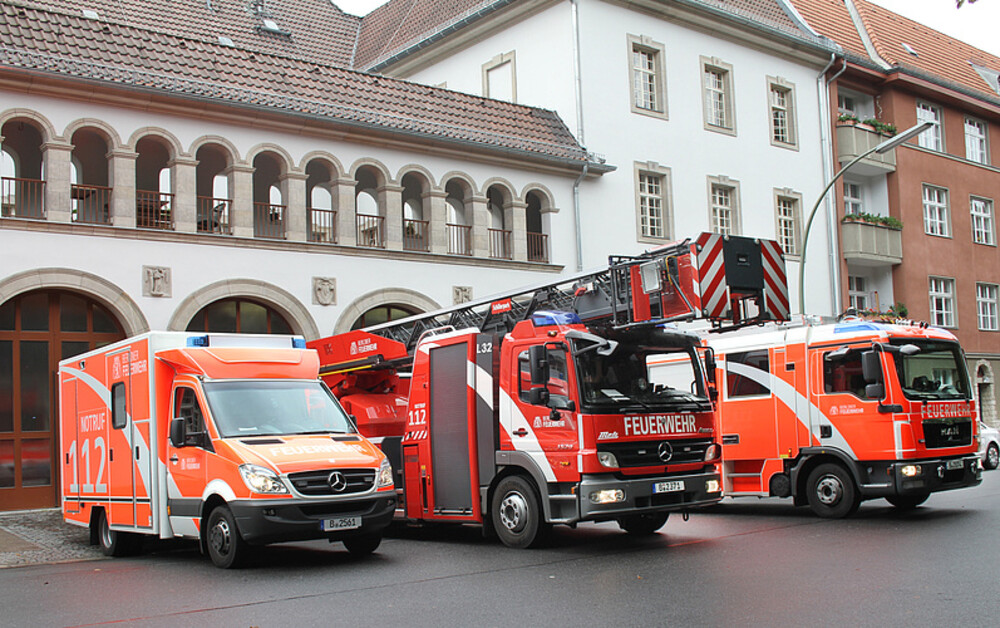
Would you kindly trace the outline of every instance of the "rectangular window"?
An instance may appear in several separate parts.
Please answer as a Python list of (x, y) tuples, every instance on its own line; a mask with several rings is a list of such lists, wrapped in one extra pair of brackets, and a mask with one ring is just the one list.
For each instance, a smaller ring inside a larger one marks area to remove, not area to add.
[(838, 112), (841, 114), (857, 115), (857, 104), (854, 97), (842, 94), (838, 94)]
[(930, 312), (932, 324), (944, 327), (955, 327), (954, 279), (938, 277), (929, 277)]
[(867, 279), (862, 276), (852, 276), (848, 275), (848, 285), (849, 307), (854, 309), (859, 312), (868, 309), (868, 298)]
[(824, 392), (828, 394), (835, 393), (848, 393), (860, 398), (866, 398), (866, 382), (864, 378), (860, 351), (851, 351), (844, 356), (837, 358), (831, 358), (830, 354), (825, 354), (823, 362)]
[(770, 394), (770, 379), (768, 350), (764, 349), (739, 353), (732, 353), (725, 356), (727, 397), (732, 398), (765, 395)]
[(925, 234), (950, 237), (947, 190), (935, 186), (923, 185), (923, 201)]
[(735, 112), (733, 100), (732, 71), (732, 66), (714, 58), (710, 59), (702, 57), (701, 62), (703, 86), (704, 121), (706, 129), (731, 134), (735, 133)]
[(795, 103), (793, 86), (783, 79), (768, 77), (771, 136), (771, 143), (783, 147), (795, 147), (797, 143), (795, 119)]
[(664, 66), (665, 47), (647, 36), (628, 35), (630, 66), (631, 108), (632, 112), (667, 119), (666, 89), (666, 80)]
[(482, 66), (483, 93), (486, 97), (511, 102), (517, 102), (516, 73), (516, 66), (515, 51), (510, 51), (496, 56)]
[(1000, 330), (1000, 321), (998, 321), (998, 286), (994, 284), (977, 283), (977, 299), (978, 321), (978, 329), (986, 331), (996, 331)]
[(127, 424), (127, 410), (126, 387), (124, 382), (119, 382), (112, 385), (111, 390), (111, 395), (112, 427), (115, 429), (123, 429)]
[(711, 227), (713, 232), (725, 235), (734, 235), (734, 230), (733, 201), (732, 197), (733, 193), (733, 188), (714, 184), (712, 187), (711, 215), (712, 223)]
[(800, 212), (798, 199), (793, 197), (778, 196), (776, 203), (777, 239), (783, 251), (786, 256), (797, 256), (799, 252)]
[(922, 147), (937, 151), (944, 151), (944, 146), (942, 128), (941, 124), (942, 118), (942, 113), (940, 108), (934, 106), (926, 103), (917, 103), (917, 115), (918, 123), (926, 121), (934, 122), (934, 126), (925, 131), (918, 136), (918, 144)]
[(995, 245), (995, 234), (993, 214), (993, 202), (987, 199), (972, 197), (970, 200), (970, 210), (973, 233), (973, 241), (978, 244), (991, 245)]
[(646, 172), (639, 172), (639, 193), (641, 235), (645, 237), (660, 238), (665, 237), (664, 224), (664, 193), (663, 176)]
[(845, 180), (843, 183), (843, 188), (845, 215), (854, 215), (863, 213), (864, 209), (862, 197), (862, 189), (860, 184), (849, 182)]
[(977, 163), (988, 164), (987, 139), (986, 123), (966, 117), (965, 125), (966, 159)]

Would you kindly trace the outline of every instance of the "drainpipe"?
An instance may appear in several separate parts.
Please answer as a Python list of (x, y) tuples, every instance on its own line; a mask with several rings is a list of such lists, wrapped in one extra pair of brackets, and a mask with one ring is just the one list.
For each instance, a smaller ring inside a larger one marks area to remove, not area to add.
[[(832, 126), (830, 118), (829, 85), (846, 70), (847, 63), (845, 58), (843, 66), (834, 76), (826, 81), (826, 74), (834, 64), (836, 60), (836, 54), (831, 54), (830, 60), (817, 76), (817, 82), (823, 181), (828, 181), (832, 173), (832, 143), (830, 135)], [(828, 252), (831, 281), (831, 298), (834, 314), (840, 313), (840, 279), (836, 212), (831, 210), (829, 198), (824, 202), (828, 219)], [(800, 274), (805, 264), (800, 264)], [(803, 256), (807, 253), (803, 250)]]
[[(583, 112), (581, 57), (578, 0), (570, 0), (573, 44), (574, 80), (577, 125), (577, 138), (580, 145), (585, 147)], [(573, 207), (575, 227), (576, 253), (576, 271), (581, 272), (583, 268), (583, 251), (579, 187), (588, 172), (589, 162), (589, 153), (583, 167), (581, 173), (574, 183), (573, 190)]]
[(589, 163), (589, 156), (588, 161), (584, 163), (581, 173), (574, 183), (573, 190), (573, 206), (576, 237), (576, 271), (581, 272), (583, 268), (582, 237), (580, 210), (580, 202), (579, 187), (582, 181), (588, 173)]

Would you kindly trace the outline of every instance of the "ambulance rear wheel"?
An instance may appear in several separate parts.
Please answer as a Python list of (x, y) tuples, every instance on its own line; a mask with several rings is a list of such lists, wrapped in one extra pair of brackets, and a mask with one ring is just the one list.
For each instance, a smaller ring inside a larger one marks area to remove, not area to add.
[(923, 494), (921, 495), (899, 495), (886, 497), (886, 500), (896, 508), (900, 510), (910, 510), (914, 509), (923, 503), (928, 499), (929, 494)]
[(850, 474), (843, 466), (833, 463), (826, 463), (818, 466), (810, 473), (807, 482), (807, 495), (809, 504), (813, 512), (820, 517), (827, 518), (844, 518), (856, 512), (860, 504), (860, 497)]
[(249, 548), (242, 538), (231, 510), (226, 506), (219, 506), (212, 510), (209, 516), (206, 534), (206, 544), (210, 558), (217, 567), (225, 569), (239, 567), (244, 561)]
[(353, 555), (358, 556), (365, 556), (374, 552), (380, 545), (383, 536), (379, 533), (374, 534), (367, 534), (346, 538), (342, 541), (347, 550)]
[(622, 530), (632, 535), (639, 536), (647, 536), (656, 533), (668, 521), (669, 513), (652, 513), (648, 514), (639, 514), (622, 517), (617, 519), (617, 521)]
[(538, 493), (531, 482), (520, 476), (510, 476), (501, 481), (494, 492), (491, 507), (491, 517), (494, 529), (503, 544), (511, 548), (521, 549), (539, 545), (546, 539), (550, 530), (550, 524), (544, 522)]
[(112, 530), (105, 513), (102, 509), (98, 517), (98, 539), (104, 555), (117, 557), (128, 556), (137, 553), (141, 545), (141, 537), (135, 534)]

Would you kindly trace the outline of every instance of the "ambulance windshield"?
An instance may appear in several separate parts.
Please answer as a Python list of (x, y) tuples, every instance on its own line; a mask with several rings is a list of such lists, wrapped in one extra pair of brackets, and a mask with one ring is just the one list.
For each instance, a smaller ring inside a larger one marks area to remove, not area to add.
[(919, 346), (919, 351), (908, 355), (902, 352), (894, 353), (897, 374), (904, 394), (908, 399), (923, 400), (951, 400), (971, 398), (968, 377), (963, 356), (957, 343), (944, 341), (931, 342), (905, 340), (892, 342), (897, 345), (908, 344)]
[(351, 433), (356, 431), (351, 421), (329, 391), (318, 381), (284, 380), (246, 380), (238, 381), (204, 382), (204, 388), (211, 412), (221, 436), (225, 438), (264, 435)]

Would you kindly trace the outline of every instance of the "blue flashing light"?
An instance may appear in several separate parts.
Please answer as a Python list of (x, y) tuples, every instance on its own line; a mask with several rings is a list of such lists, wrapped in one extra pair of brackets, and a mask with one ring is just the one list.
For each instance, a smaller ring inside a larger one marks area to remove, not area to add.
[(532, 324), (537, 327), (564, 325), (582, 324), (581, 320), (577, 314), (572, 312), (558, 311), (538, 311), (531, 315)]
[(881, 328), (877, 324), (868, 322), (859, 322), (857, 323), (845, 323), (836, 325), (834, 329), (834, 333), (849, 333), (863, 331), (879, 331)]
[(200, 336), (192, 336), (188, 338), (186, 343), (188, 347), (209, 347), (209, 335), (202, 335)]
[(306, 341), (302, 338), (297, 337), (292, 339), (292, 347), (296, 349), (306, 349)]

